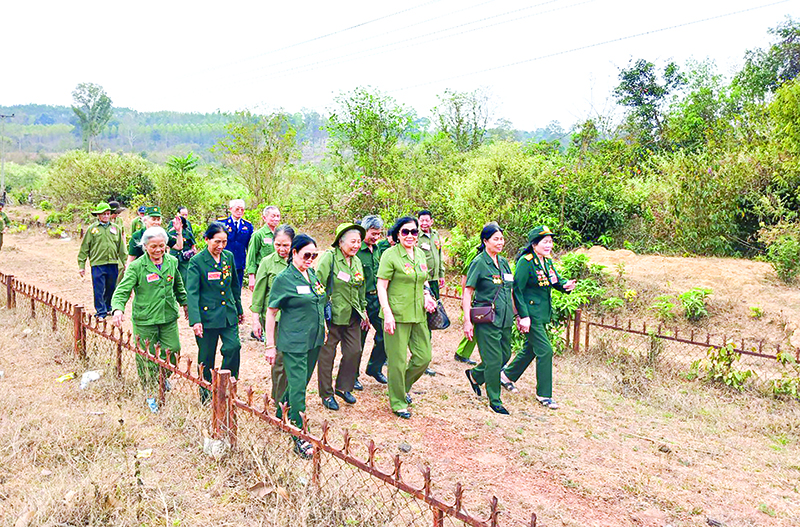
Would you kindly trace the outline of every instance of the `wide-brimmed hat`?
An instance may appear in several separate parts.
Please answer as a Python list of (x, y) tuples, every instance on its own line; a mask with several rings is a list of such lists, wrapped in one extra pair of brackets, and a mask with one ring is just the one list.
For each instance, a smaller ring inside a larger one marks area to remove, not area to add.
[(107, 202), (99, 202), (96, 207), (95, 210), (91, 211), (91, 214), (96, 216), (101, 214), (107, 211), (111, 211), (112, 210), (110, 206)]
[(160, 207), (154, 206), (152, 207), (147, 207), (145, 211), (145, 215), (151, 217), (162, 217)]
[(543, 238), (547, 236), (555, 237), (556, 233), (552, 232), (547, 226), (537, 226), (528, 233), (527, 240), (529, 244), (534, 244), (539, 242)]
[(343, 223), (336, 228), (334, 241), (332, 243), (332, 247), (337, 247), (338, 243), (341, 238), (347, 231), (352, 230), (357, 230), (361, 235), (362, 241), (364, 238), (366, 233), (365, 229), (361, 226), (354, 223)]
[(118, 214), (125, 210), (125, 207), (122, 207), (118, 201), (109, 201), (108, 204), (112, 210), (112, 213), (117, 214)]

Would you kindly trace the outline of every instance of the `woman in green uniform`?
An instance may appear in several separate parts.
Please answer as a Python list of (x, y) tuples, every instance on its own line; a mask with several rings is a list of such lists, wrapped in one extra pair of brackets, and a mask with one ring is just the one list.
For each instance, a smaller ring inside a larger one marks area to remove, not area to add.
[[(133, 332), (143, 346), (146, 340), (150, 343), (149, 352), (155, 355), (157, 343), (161, 348), (161, 358), (166, 360), (166, 350), (170, 351), (173, 364), (181, 349), (177, 320), (179, 315), (178, 305), (183, 306), (186, 315), (187, 297), (183, 281), (178, 271), (178, 260), (166, 253), (168, 234), (160, 227), (152, 227), (144, 231), (142, 238), (142, 244), (147, 257), (135, 260), (127, 269), (111, 300), (114, 325), (121, 327), (126, 305), (133, 291), (134, 297), (132, 312)], [(137, 354), (135, 356), (138, 374), (147, 394), (147, 403), (152, 412), (158, 411), (155, 393), (159, 369), (155, 363), (147, 360)]]
[[(225, 227), (216, 221), (208, 226), (204, 236), (208, 246), (190, 260), (187, 276), (188, 315), (198, 346), (198, 365), (204, 365), (203, 376), (209, 383), (212, 379), (211, 371), (215, 366), (217, 341), (221, 339), (222, 369), (230, 370), (232, 376), (238, 378), (241, 346), (237, 325), (244, 322), (244, 317), (237, 274), (232, 253), (224, 250), (227, 243), (227, 233)], [(201, 401), (206, 402), (211, 394), (207, 389), (201, 387)]]
[[(319, 280), (326, 285), (326, 294), (331, 303), (331, 318), (328, 322), (328, 337), (320, 352), (318, 363), (318, 380), (319, 394), (325, 407), (331, 410), (339, 409), (334, 393), (349, 404), (356, 404), (356, 399), (353, 393), (361, 360), (361, 330), (368, 326), (369, 322), (366, 310), (366, 289), (362, 262), (356, 255), (361, 246), (361, 242), (365, 234), (365, 228), (350, 222), (337, 226), (333, 249), (325, 252), (320, 259), (316, 272)], [(342, 356), (337, 374), (335, 391), (333, 384), (333, 366), (337, 346), (341, 343)]]
[[(391, 410), (399, 417), (409, 420), (410, 389), (425, 371), (432, 357), (431, 343), (426, 314), (436, 309), (436, 303), (426, 283), (429, 273), (425, 256), (422, 250), (416, 247), (419, 231), (417, 220), (409, 215), (397, 220), (391, 231), (395, 244), (382, 254), (378, 272), (378, 294), (384, 326), (384, 339), (387, 358), (388, 388)], [(407, 355), (409, 348), (412, 353), (409, 361)]]
[[(512, 294), (514, 280), (508, 261), (500, 255), (505, 243), (502, 229), (495, 223), (489, 223), (481, 231), (481, 244), (478, 248), (478, 253), (470, 264), (462, 298), (462, 306), (464, 313), (464, 335), (469, 340), (477, 339), (481, 362), (476, 368), (466, 370), (466, 375), (476, 395), (481, 396), (480, 385), (485, 384), (490, 407), (494, 412), (505, 415), (509, 413), (502, 404), (500, 397), (500, 371), (511, 356), (511, 333), (514, 317)], [(494, 306), (494, 320), (490, 322), (472, 324), (471, 309), (475, 306)]]
[(553, 352), (546, 328), (551, 319), (552, 312), (551, 299), (551, 289), (554, 288), (565, 293), (571, 292), (575, 286), (575, 280), (565, 281), (560, 278), (552, 262), (553, 234), (547, 226), (538, 226), (528, 233), (528, 244), (518, 255), (514, 276), (514, 299), (518, 317), (518, 327), (521, 333), (526, 334), (525, 346), (505, 368), (501, 374), (501, 383), (512, 392), (518, 391), (514, 385), (535, 357), (536, 358), (537, 398), (542, 405), (552, 409), (557, 409), (558, 405), (552, 398), (552, 362)]
[[(266, 360), (274, 365), (277, 350), (283, 354), (287, 381), (287, 389), (282, 399), (289, 404), (288, 419), (300, 429), (303, 424), (301, 413), (305, 412), (306, 387), (311, 376), (325, 338), (324, 306), (326, 302), (326, 290), (311, 267), (318, 254), (316, 242), (306, 234), (299, 234), (292, 241), (288, 267), (275, 278), (270, 291), (265, 330)], [(311, 457), (313, 446), (307, 442), (294, 436), (295, 452), (303, 458)], [(280, 311), (281, 319), (276, 332), (276, 316)]]
[[(254, 282), (254, 288), (251, 306), (252, 316), (252, 331), (259, 340), (263, 340), (263, 330), (265, 323), (270, 290), (277, 275), (287, 268), (291, 244), (295, 235), (294, 229), (288, 225), (280, 225), (275, 229), (271, 246), (275, 247), (274, 251), (267, 256), (263, 257), (257, 267)], [(271, 369), (272, 387), (271, 391), (272, 399), (277, 401), (282, 398), (286, 389), (286, 379), (282, 352), (277, 352), (274, 364)]]
[[(175, 249), (174, 247), (170, 249), (170, 254), (178, 260), (179, 268), (179, 272), (185, 284), (186, 282), (189, 264), (190, 259), (196, 254), (196, 241), (191, 227), (188, 220), (179, 214), (176, 219), (181, 222), (183, 238), (183, 245), (181, 249)], [(174, 225), (171, 225), (168, 233), (171, 238), (176, 240), (179, 234)]]

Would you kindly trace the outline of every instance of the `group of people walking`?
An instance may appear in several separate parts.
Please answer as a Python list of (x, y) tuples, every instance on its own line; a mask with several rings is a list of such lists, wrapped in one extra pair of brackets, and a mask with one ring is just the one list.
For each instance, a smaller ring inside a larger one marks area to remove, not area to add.
[[(97, 317), (113, 316), (113, 323), (121, 325), (127, 303), (133, 293), (132, 321), (135, 334), (154, 349), (181, 351), (177, 322), (181, 307), (194, 333), (205, 378), (209, 381), (219, 343), (223, 367), (238, 378), (241, 347), (238, 327), (245, 319), (240, 293), (245, 274), (252, 292), (251, 337), (263, 342), (265, 358), (272, 368), (271, 398), (288, 404), (288, 419), (300, 428), (306, 405), (306, 390), (315, 368), (323, 407), (339, 411), (339, 401), (352, 405), (358, 401), (354, 393), (363, 389), (358, 375), (368, 332), (374, 331), (372, 351), (364, 373), (387, 387), (391, 411), (400, 418), (411, 419), (411, 388), (429, 366), (433, 354), (427, 314), (435, 311), (444, 279), (442, 245), (429, 210), (397, 219), (384, 239), (384, 224), (379, 216), (369, 215), (358, 222), (338, 225), (331, 248), (319, 247), (314, 239), (280, 222), (280, 212), (274, 205), (263, 209), (264, 227), (256, 231), (244, 218), (244, 201), (233, 200), (230, 216), (210, 224), (203, 235), (206, 247), (197, 252), (193, 230), (181, 208), (168, 231), (160, 226), (161, 214), (157, 207), (146, 207), (125, 252), (124, 230), (111, 219), (112, 206), (102, 203), (93, 212), (99, 220), (88, 229), (77, 260), (82, 273), (87, 256), (91, 261)], [(481, 231), (480, 242), (463, 271), (464, 340), (455, 358), (474, 367), (466, 370), (467, 382), (478, 397), (485, 390), (491, 410), (500, 414), (509, 414), (501, 400), (501, 386), (516, 393), (515, 383), (535, 358), (538, 400), (548, 408), (559, 407), (552, 397), (552, 350), (546, 328), (551, 316), (550, 290), (571, 291), (576, 283), (560, 278), (551, 260), (554, 233), (543, 225), (532, 230), (514, 265), (501, 255), (505, 244), (502, 227), (490, 222)], [(137, 367), (145, 389), (153, 391), (159, 368), (140, 359)], [(510, 363), (512, 325), (526, 336), (524, 347)], [(310, 456), (311, 446), (298, 440), (294, 450), (303, 457)], [(479, 349), (480, 365), (469, 358), (475, 343)], [(116, 288), (117, 270), (124, 258), (126, 268)], [(337, 353), (342, 354), (335, 380), (333, 371)], [(155, 397), (148, 397), (148, 405), (157, 412)], [(208, 400), (209, 392), (202, 390), (201, 399)]]

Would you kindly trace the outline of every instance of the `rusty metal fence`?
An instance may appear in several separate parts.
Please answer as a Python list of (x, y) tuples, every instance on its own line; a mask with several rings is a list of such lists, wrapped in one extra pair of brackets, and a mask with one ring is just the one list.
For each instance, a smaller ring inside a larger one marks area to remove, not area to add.
[[(459, 483), (449, 493), (432, 478), (430, 467), (420, 466), (406, 469), (400, 456), (383, 453), (371, 440), (365, 442), (347, 433), (336, 434), (325, 421), (317, 426), (304, 417), (304, 427), (300, 430), (286, 420), (285, 406), (281, 418), (276, 417), (278, 407), (268, 394), (257, 395), (252, 387), (242, 388), (227, 370), (213, 370), (211, 383), (203, 379), (203, 366), (194, 364), (190, 357), (165, 351), (165, 359), (160, 358), (161, 350), (149, 353), (149, 343), (137, 341), (130, 333), (90, 316), (84, 308), (0, 272), (0, 283), (5, 291), (0, 297), (0, 304), (36, 319), (46, 318), (53, 331), (69, 337), (74, 355), (82, 361), (103, 369), (124, 388), (139, 398), (141, 386), (137, 381), (137, 362), (145, 361), (158, 365), (158, 378), (152, 389), (160, 407), (179, 406), (210, 414), (210, 438), (225, 449), (234, 448), (245, 439), (251, 445), (260, 443), (268, 446), (270, 453), (290, 462), (284, 464), (285, 475), (329, 505), (326, 518), (317, 518), (319, 525), (454, 526), (493, 527), (500, 525), (501, 507), (496, 497), (486, 500), (467, 495)], [(291, 436), (310, 442), (314, 450), (310, 460), (302, 460), (293, 453)], [(529, 519), (506, 518), (502, 525), (536, 527), (537, 517), (532, 513)], [(210, 409), (200, 401), (199, 389), (210, 390)]]

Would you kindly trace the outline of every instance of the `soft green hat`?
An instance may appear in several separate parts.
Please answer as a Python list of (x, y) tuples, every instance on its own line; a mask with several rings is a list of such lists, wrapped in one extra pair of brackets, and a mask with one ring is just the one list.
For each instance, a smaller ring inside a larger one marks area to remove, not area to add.
[(528, 234), (527, 238), (528, 244), (537, 243), (543, 238), (547, 236), (556, 236), (556, 234), (550, 230), (547, 226), (537, 226), (531, 230)]
[(337, 247), (339, 241), (344, 234), (348, 231), (354, 229), (358, 231), (361, 235), (362, 240), (364, 239), (366, 231), (362, 226), (352, 223), (343, 223), (336, 228), (336, 232), (334, 240), (332, 243), (332, 247)]
[(107, 202), (99, 202), (96, 207), (95, 210), (91, 211), (91, 214), (97, 216), (107, 211), (111, 211), (112, 210), (110, 206)]
[(162, 217), (160, 207), (154, 206), (152, 207), (147, 207), (145, 212), (145, 216), (156, 217)]

